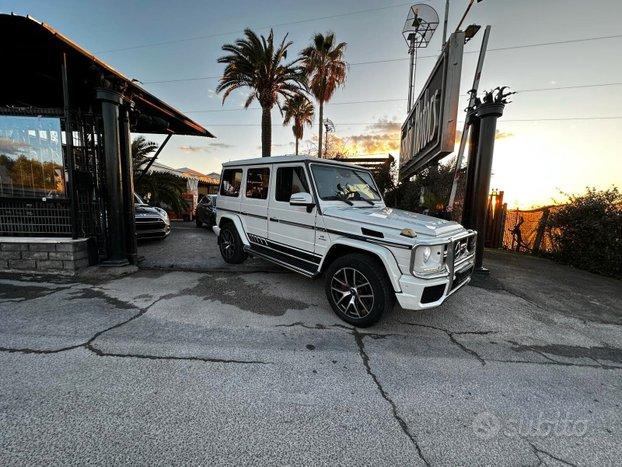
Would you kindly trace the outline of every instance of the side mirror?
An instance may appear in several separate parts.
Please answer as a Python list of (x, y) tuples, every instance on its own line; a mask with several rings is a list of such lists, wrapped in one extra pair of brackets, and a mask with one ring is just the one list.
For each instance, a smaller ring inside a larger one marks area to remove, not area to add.
[(304, 192), (298, 192), (300, 193), (295, 193), (291, 195), (290, 200), (290, 205), (295, 206), (303, 206), (307, 207), (307, 211), (310, 212), (315, 205), (312, 197), (310, 193)]

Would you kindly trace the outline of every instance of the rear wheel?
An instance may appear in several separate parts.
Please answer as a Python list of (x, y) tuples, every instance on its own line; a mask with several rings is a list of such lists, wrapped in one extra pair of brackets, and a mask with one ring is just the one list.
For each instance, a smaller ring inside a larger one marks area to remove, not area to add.
[(221, 229), (218, 241), (221, 254), (225, 262), (231, 264), (239, 264), (245, 261), (248, 255), (244, 250), (242, 242), (235, 228), (232, 224), (226, 224)]
[(202, 223), (199, 219), (198, 216), (196, 219), (195, 217), (196, 226), (200, 228), (201, 226), (202, 228)]
[(363, 327), (370, 326), (379, 320), (384, 312), (388, 312), (393, 308), (395, 297), (393, 289), (385, 273), (384, 266), (375, 258), (368, 255), (355, 253), (346, 255), (335, 260), (327, 269), (325, 275), (325, 290), (328, 301), (336, 314), (343, 320), (356, 326)]

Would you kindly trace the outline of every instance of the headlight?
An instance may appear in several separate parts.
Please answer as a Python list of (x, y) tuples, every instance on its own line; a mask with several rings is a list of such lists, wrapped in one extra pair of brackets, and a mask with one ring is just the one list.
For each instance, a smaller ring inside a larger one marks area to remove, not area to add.
[(445, 267), (444, 253), (445, 245), (432, 245), (428, 246), (420, 246), (415, 248), (414, 252), (412, 273), (419, 276), (424, 276), (442, 272)]

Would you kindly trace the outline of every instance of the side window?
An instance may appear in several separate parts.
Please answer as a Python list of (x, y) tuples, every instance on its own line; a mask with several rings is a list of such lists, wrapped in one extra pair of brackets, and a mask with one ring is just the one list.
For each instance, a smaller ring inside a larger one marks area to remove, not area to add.
[(270, 168), (249, 168), (247, 171), (246, 194), (246, 198), (261, 199), (267, 199), (269, 184)]
[(226, 169), (223, 173), (220, 190), (220, 195), (225, 196), (238, 197), (240, 190), (242, 178), (242, 169)]
[(297, 167), (286, 167), (278, 168), (277, 171), (275, 197), (276, 201), (289, 202), (291, 195), (295, 193), (304, 192), (310, 192), (303, 166), (299, 166)]

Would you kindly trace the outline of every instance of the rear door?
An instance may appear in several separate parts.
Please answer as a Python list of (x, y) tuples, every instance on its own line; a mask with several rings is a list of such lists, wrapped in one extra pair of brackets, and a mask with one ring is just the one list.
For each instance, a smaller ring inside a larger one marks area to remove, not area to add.
[[(313, 253), (315, 245), (315, 227), (317, 208), (313, 208), (309, 213), (305, 206), (291, 206), (288, 201), (293, 193), (304, 192), (311, 193), (308, 176), (304, 164), (298, 163), (282, 164), (274, 165), (274, 181), (271, 185), (270, 202), (268, 213), (268, 238), (274, 242), (300, 252)], [(297, 256), (309, 257), (303, 253)]]
[(248, 234), (258, 236), (264, 239), (268, 237), (268, 200), (271, 172), (271, 166), (268, 165), (246, 167), (246, 174), (241, 201), (240, 209), (245, 226), (245, 230)]
[(240, 210), (241, 188), (243, 176), (243, 168), (225, 168), (223, 171), (220, 187), (218, 205), (218, 209), (224, 212), (232, 212), (239, 213)]

